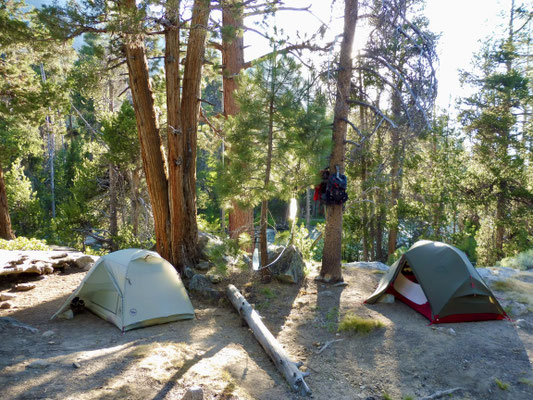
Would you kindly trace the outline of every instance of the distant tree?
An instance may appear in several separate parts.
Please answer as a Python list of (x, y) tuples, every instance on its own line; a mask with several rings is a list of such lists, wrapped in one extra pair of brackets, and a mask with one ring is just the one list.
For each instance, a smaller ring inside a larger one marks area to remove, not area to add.
[[(508, 30), (506, 38), (487, 42), (476, 60), (476, 72), (463, 72), (463, 82), (475, 88), (475, 93), (464, 100), (460, 120), (473, 141), (473, 157), (469, 170), (466, 191), (479, 211), (481, 225), (477, 236), (479, 261), (485, 264), (491, 264), (504, 257), (506, 253), (504, 246), (505, 242), (515, 251), (531, 247), (533, 240), (533, 232), (527, 230), (528, 222), (517, 222), (524, 219), (530, 222), (532, 217), (533, 195), (527, 184), (525, 155), (529, 152), (523, 146), (531, 140), (531, 132), (526, 129), (527, 125), (526, 120), (532, 97), (531, 86), (524, 70), (520, 62), (519, 39), (521, 35), (530, 35), (530, 14), (524, 13), (522, 9), (516, 9), (513, 1), (509, 19)], [(518, 248), (513, 248), (512, 243), (517, 240), (522, 242)]]
[(327, 126), (324, 103), (320, 101), (320, 96), (314, 101), (306, 101), (306, 88), (295, 62), (290, 57), (274, 54), (254, 67), (250, 73), (241, 76), (236, 98), (240, 111), (236, 116), (230, 117), (225, 129), (229, 163), (224, 172), (224, 178), (221, 186), (227, 197), (231, 198), (245, 206), (261, 204), (260, 229), (260, 240), (261, 262), (263, 266), (268, 263), (267, 244), (266, 236), (269, 199), (276, 197), (289, 198), (311, 184), (317, 171), (317, 162), (324, 153), (324, 130)]
[[(41, 40), (45, 32), (22, 1), (6, 1), (0, 9), (0, 23), (3, 28), (0, 32), (0, 44), (2, 51), (0, 62), (0, 140), (0, 237), (8, 239), (14, 238), (9, 213), (3, 167), (11, 168), (12, 164), (31, 154), (38, 154), (41, 150), (40, 146), (39, 125), (45, 125), (45, 117), (52, 110), (56, 111), (65, 107), (65, 73), (70, 64), (68, 46), (62, 46), (55, 42)], [(46, 65), (51, 78), (44, 83), (39, 68), (42, 64)]]

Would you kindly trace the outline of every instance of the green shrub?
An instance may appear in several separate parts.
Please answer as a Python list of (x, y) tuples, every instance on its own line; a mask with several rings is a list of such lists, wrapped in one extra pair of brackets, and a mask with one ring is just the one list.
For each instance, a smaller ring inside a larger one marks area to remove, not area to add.
[(406, 252), (407, 252), (408, 248), (407, 246), (401, 246), (400, 248), (396, 249), (394, 253), (390, 255), (387, 261), (387, 265), (391, 265), (396, 261)]
[[(310, 260), (315, 258), (315, 254), (317, 251), (317, 247), (315, 243), (314, 244), (315, 240), (310, 237), (308, 230), (303, 223), (299, 225), (295, 225), (292, 237), (292, 243), (299, 249), (303, 256), (304, 260)], [(284, 231), (282, 232), (278, 232), (275, 239), (275, 243), (279, 245), (287, 246), (289, 244), (291, 237), (291, 231)]]
[(497, 265), (521, 270), (525, 270), (533, 268), (533, 248), (528, 250), (520, 253), (513, 257), (508, 257), (501, 260)]
[(347, 314), (340, 322), (338, 326), (338, 331), (340, 332), (357, 333), (366, 334), (376, 329), (384, 327), (384, 324), (380, 321), (375, 320), (370, 318), (364, 318), (357, 316), (353, 314)]
[(0, 249), (7, 250), (36, 250), (47, 251), (51, 250), (45, 241), (34, 238), (18, 237), (13, 240), (8, 240), (0, 239)]

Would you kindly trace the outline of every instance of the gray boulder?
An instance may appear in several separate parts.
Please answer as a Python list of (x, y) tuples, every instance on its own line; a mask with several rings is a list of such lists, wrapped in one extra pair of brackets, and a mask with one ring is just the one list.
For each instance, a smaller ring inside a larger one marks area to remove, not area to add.
[(207, 260), (209, 257), (209, 250), (215, 246), (219, 246), (223, 244), (222, 240), (216, 236), (208, 233), (200, 231), (198, 234), (198, 238), (197, 249), (201, 259)]
[(94, 264), (99, 258), (100, 257), (94, 256), (84, 255), (84, 256), (77, 258), (74, 262), (76, 263), (78, 267), (85, 271), (88, 271)]
[(208, 271), (211, 267), (210, 263), (207, 261), (203, 261), (205, 262), (201, 262), (196, 265), (196, 269), (200, 271)]
[(388, 271), (390, 267), (383, 263), (379, 262), (352, 262), (350, 263), (346, 263), (342, 265), (345, 267), (352, 267), (366, 269), (370, 269), (384, 271)]
[(521, 272), (512, 268), (504, 267), (487, 267), (485, 268), (476, 268), (477, 271), (484, 280), (485, 282), (489, 284), (495, 281), (504, 281), (515, 276)]
[(210, 281), (206, 276), (199, 274), (195, 274), (191, 279), (189, 283), (189, 291), (198, 295), (208, 300), (217, 301), (221, 298), (221, 294), (217, 290), (213, 289), (212, 285)]
[(269, 268), (275, 278), (281, 281), (291, 283), (298, 283), (302, 281), (304, 277), (305, 262), (304, 261), (301, 253), (293, 244), (284, 249), (283, 247), (278, 247), (273, 251), (269, 252), (269, 264), (275, 260), (279, 259), (273, 264)]

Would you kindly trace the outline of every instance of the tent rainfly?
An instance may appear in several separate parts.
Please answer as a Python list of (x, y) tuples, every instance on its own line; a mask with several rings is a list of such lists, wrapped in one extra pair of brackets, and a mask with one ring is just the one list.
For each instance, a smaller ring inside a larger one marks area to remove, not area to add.
[(76, 297), (83, 301), (86, 308), (102, 318), (112, 323), (123, 331), (185, 319), (194, 318), (194, 310), (183, 284), (176, 270), (156, 252), (138, 249), (127, 249), (111, 253), (100, 258), (89, 271), (78, 287), (69, 297), (59, 310), (53, 315), (51, 320), (68, 310)]
[(507, 315), (479, 274), (463, 252), (452, 246), (444, 243), (425, 240), (415, 243), (399, 260), (394, 263), (380, 281), (376, 290), (364, 303), (374, 304), (385, 293), (391, 294), (425, 316), (433, 323), (460, 322), (505, 319)]

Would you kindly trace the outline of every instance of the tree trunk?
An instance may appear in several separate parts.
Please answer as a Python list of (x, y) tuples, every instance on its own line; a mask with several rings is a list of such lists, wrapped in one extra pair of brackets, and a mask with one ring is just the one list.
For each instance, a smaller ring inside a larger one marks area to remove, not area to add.
[[(109, 209), (110, 217), (109, 224), (110, 222), (111, 250), (115, 252), (118, 248), (115, 239), (118, 234), (117, 205), (117, 172), (113, 163), (109, 163), (108, 167), (109, 175)], [(114, 111), (114, 88), (113, 81), (110, 79), (108, 83), (109, 97), (109, 110), (112, 114)]]
[[(170, 214), (168, 202), (168, 186), (166, 172), (166, 165), (163, 154), (162, 144), (157, 124), (153, 97), (145, 51), (144, 40), (142, 34), (128, 34), (125, 38), (125, 50), (127, 61), (129, 80), (135, 112), (144, 170), (153, 211), (157, 251), (164, 258), (170, 261), (170, 238), (169, 234), (170, 222)], [(124, 0), (125, 6), (131, 10), (136, 8), (135, 0)]]
[[(367, 262), (370, 260), (371, 244), (369, 228), (368, 197), (366, 192), (367, 186), (367, 159), (366, 155), (367, 147), (367, 141), (363, 141), (361, 145), (360, 152), (361, 183), (360, 187), (362, 200), (362, 235), (363, 257), (363, 261)], [(362, 106), (359, 107), (361, 130), (366, 136), (368, 133), (368, 127), (367, 122), (366, 107)], [(360, 93), (363, 93), (363, 87), (362, 70), (359, 73), (359, 87)]]
[(306, 227), (309, 231), (310, 227), (311, 205), (311, 200), (312, 196), (311, 189), (309, 188), (307, 188), (305, 193), (306, 199)]
[[(272, 161), (273, 145), (273, 131), (274, 127), (273, 123), (274, 111), (274, 100), (275, 70), (276, 66), (273, 66), (272, 81), (272, 90), (269, 108), (269, 124), (267, 150), (266, 165), (264, 183), (264, 189), (268, 191), (268, 186), (270, 182), (270, 177)], [(263, 199), (261, 206), (260, 233), (260, 244), (261, 266), (263, 267), (268, 264), (267, 232), (267, 224), (268, 202), (266, 199), (266, 193), (264, 193), (265, 199)], [(261, 270), (261, 276), (263, 280), (268, 280), (271, 276), (270, 272), (266, 267)]]
[[(358, 12), (358, 0), (345, 0), (344, 25), (343, 39), (341, 45), (338, 76), (333, 128), (333, 147), (330, 162), (330, 173), (335, 173), (337, 167), (342, 174), (344, 168), (345, 139), (347, 130), (347, 120), (349, 112), (348, 98), (349, 99), (352, 68), (352, 59), (351, 55)], [(327, 208), (325, 237), (320, 278), (328, 282), (342, 281), (341, 260), (342, 220), (342, 205), (329, 205)]]
[(130, 173), (130, 179), (131, 201), (132, 210), (131, 217), (132, 231), (135, 238), (138, 237), (139, 214), (140, 210), (139, 206), (140, 204), (139, 197), (140, 175), (140, 168), (135, 167)]
[(179, 33), (179, 0), (168, 0), (166, 4), (166, 18), (169, 22), (165, 30), (165, 63), (167, 106), (167, 123), (169, 178), (168, 191), (169, 189), (170, 225), (170, 235), (171, 249), (170, 262), (179, 270), (178, 264), (186, 257), (180, 242), (185, 233), (184, 226), (180, 221), (184, 214), (183, 181), (184, 169), (183, 138), (183, 132), (181, 128), (180, 79), (179, 72), (180, 61), (179, 52), (180, 48)]
[[(239, 113), (239, 107), (235, 100), (234, 94), (238, 87), (237, 77), (243, 68), (244, 64), (244, 49), (242, 32), (243, 24), (242, 8), (240, 6), (238, 0), (227, 0), (223, 2), (222, 18), (223, 16), (223, 28), (231, 33), (223, 34), (222, 40), (223, 46), (222, 56), (223, 72), (223, 89), (224, 111), (225, 116), (233, 116)], [(253, 218), (253, 208), (242, 208), (234, 201), (232, 201), (232, 208), (229, 212), (229, 236), (234, 239), (238, 238), (241, 233), (247, 232), (253, 240), (254, 235)]]
[(11, 222), (9, 212), (6, 190), (3, 171), (1, 164), (0, 165), (0, 239), (11, 240), (15, 239), (15, 236), (12, 230)]
[(506, 208), (506, 204), (505, 197), (504, 193), (501, 192), (496, 195), (497, 199), (496, 210), (496, 216), (495, 220), (496, 225), (495, 240), (494, 246), (496, 251), (495, 251), (497, 258), (495, 261), (501, 260), (504, 256), (503, 246), (505, 230)]
[(118, 234), (117, 206), (117, 172), (114, 165), (111, 162), (108, 166), (109, 174), (109, 196), (110, 203), (109, 205), (110, 219), (109, 221), (110, 223), (111, 249), (113, 251), (119, 250), (116, 244), (116, 238)]
[(197, 261), (197, 247), (198, 231), (196, 219), (197, 214), (196, 205), (196, 167), (197, 145), (197, 133), (202, 65), (204, 60), (206, 32), (210, 10), (210, 0), (195, 0), (193, 7), (191, 23), (184, 69), (180, 116), (181, 128), (178, 138), (181, 138), (176, 154), (177, 158), (171, 164), (171, 168), (176, 168), (182, 177), (181, 186), (181, 191), (178, 189), (171, 199), (173, 212), (172, 217), (172, 225), (181, 224), (181, 234), (172, 241), (174, 266), (180, 271), (188, 264), (196, 265)]
[[(402, 152), (400, 127), (395, 128), (391, 128), (391, 139), (392, 155), (390, 177), (390, 183), (391, 187), (390, 192), (390, 211), (391, 215), (389, 225), (388, 250), (388, 258), (395, 252), (398, 235), (399, 217), (398, 206), (400, 194), (402, 176), (401, 169), (401, 162)], [(395, 121), (399, 121), (401, 110), (401, 100), (396, 92), (392, 95), (392, 111)]]

